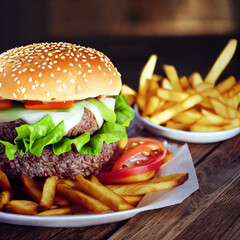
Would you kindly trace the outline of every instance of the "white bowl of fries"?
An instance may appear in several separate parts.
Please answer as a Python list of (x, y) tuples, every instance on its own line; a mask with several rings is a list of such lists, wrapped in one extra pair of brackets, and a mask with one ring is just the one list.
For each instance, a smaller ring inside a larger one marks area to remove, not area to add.
[[(175, 67), (171, 65), (163, 65), (163, 69), (165, 73), (166, 77), (154, 74), (157, 59), (157, 55), (152, 55), (144, 67), (140, 76), (138, 93), (136, 95), (136, 100), (137, 104), (135, 107), (136, 118), (140, 124), (151, 132), (173, 139), (187, 142), (204, 143), (216, 142), (228, 139), (240, 133), (240, 83), (234, 76), (230, 76), (216, 85), (217, 80), (232, 58), (235, 52), (237, 45), (237, 40), (231, 39), (225, 47), (215, 62), (205, 78), (202, 78), (201, 74), (197, 72), (192, 73), (189, 77), (183, 76), (179, 77)], [(128, 90), (126, 96), (128, 99), (132, 99), (133, 93)], [(126, 89), (124, 87), (122, 95)]]

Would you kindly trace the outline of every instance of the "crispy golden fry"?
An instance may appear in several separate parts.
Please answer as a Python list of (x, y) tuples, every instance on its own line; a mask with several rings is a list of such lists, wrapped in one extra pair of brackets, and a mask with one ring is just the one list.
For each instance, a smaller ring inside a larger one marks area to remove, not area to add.
[(108, 206), (96, 199), (84, 193), (77, 190), (73, 189), (69, 186), (65, 184), (58, 184), (57, 187), (57, 192), (65, 197), (71, 201), (77, 204), (82, 207), (87, 209), (95, 213), (103, 213), (109, 211), (110, 209)]
[(173, 122), (175, 121), (169, 120), (168, 122), (167, 120), (166, 127), (178, 130), (187, 131), (189, 130), (189, 125), (185, 123)]
[(62, 207), (67, 206), (71, 204), (71, 201), (70, 201), (62, 196), (56, 194), (54, 198), (53, 204), (57, 206)]
[(54, 209), (50, 209), (50, 210), (43, 211), (37, 214), (37, 215), (41, 216), (56, 215), (64, 215), (76, 213), (76, 212), (84, 210), (83, 208), (82, 208), (78, 205), (72, 205), (68, 206)]
[(137, 93), (135, 91), (125, 84), (123, 84), (121, 88), (121, 93), (120, 91), (121, 96), (126, 96), (127, 100), (127, 102), (130, 106), (131, 105), (135, 102)]
[(5, 190), (1, 192), (0, 195), (0, 210), (2, 210), (3, 206), (8, 203), (11, 199), (12, 195), (12, 191), (10, 190)]
[(25, 190), (30, 197), (35, 201), (38, 203), (41, 201), (42, 195), (41, 189), (39, 189), (39, 187), (37, 183), (31, 178), (23, 174), (22, 174), (20, 178), (24, 185), (25, 189)]
[(235, 77), (233, 76), (229, 76), (229, 77), (225, 79), (225, 80), (221, 82), (217, 85), (216, 86), (215, 88), (221, 93), (223, 93), (229, 90), (235, 85), (236, 81)]
[(193, 123), (200, 119), (202, 116), (202, 114), (195, 108), (191, 108), (193, 109), (190, 109), (179, 114), (173, 118), (173, 121), (185, 124), (189, 124), (188, 125)]
[(163, 161), (165, 162), (163, 163), (165, 163), (171, 160), (173, 156), (173, 154), (171, 152), (167, 151), (167, 153)]
[(163, 78), (162, 81), (162, 88), (165, 89), (173, 90), (172, 84), (170, 82), (167, 78)]
[(171, 107), (161, 112), (157, 113), (150, 117), (150, 121), (155, 124), (160, 124), (166, 122), (166, 121), (171, 119), (180, 113), (194, 106), (203, 100), (202, 96), (197, 94), (192, 96), (191, 96), (185, 100), (179, 103), (178, 103)]
[(3, 190), (7, 190), (12, 189), (9, 181), (6, 175), (1, 169), (1, 166), (0, 168), (0, 185), (2, 189)]
[(198, 124), (207, 125), (222, 125), (227, 123), (227, 122), (226, 118), (222, 117), (223, 116), (214, 113), (214, 112), (204, 109), (201, 110), (201, 111), (203, 115), (203, 117), (197, 122)]
[(140, 80), (139, 79), (139, 84), (138, 95), (142, 97), (145, 97), (148, 89), (147, 88), (147, 80), (152, 78), (155, 67), (157, 60), (157, 56), (155, 55), (151, 55), (148, 61), (144, 67), (141, 73)]
[(194, 88), (196, 89), (196, 86), (203, 83), (203, 80), (201, 75), (199, 74), (201, 73), (195, 72), (191, 74), (189, 78), (189, 81)]
[(217, 99), (211, 98), (210, 97), (210, 101), (213, 106), (214, 109), (216, 113), (226, 118), (237, 118), (238, 116), (237, 110), (223, 103)]
[(10, 200), (5, 206), (4, 204), (4, 209), (6, 212), (19, 214), (30, 215), (35, 215), (37, 214), (38, 204), (34, 202), (25, 200)]
[(183, 89), (187, 89), (190, 88), (190, 83), (189, 85), (188, 78), (186, 76), (182, 76), (179, 80), (181, 85)]
[(136, 100), (137, 102), (137, 103), (139, 110), (144, 111), (146, 102), (145, 103), (145, 98), (138, 95)]
[(212, 85), (208, 83), (204, 82), (203, 82), (199, 84), (194, 86), (194, 88), (195, 88), (197, 92), (202, 92), (208, 89), (211, 89), (212, 87)]
[(230, 119), (228, 124), (227, 124), (223, 126), (224, 130), (229, 130), (235, 128), (240, 127), (240, 118), (236, 118), (234, 119)]
[(163, 67), (164, 71), (166, 75), (170, 81), (173, 88), (173, 90), (180, 91), (182, 91), (182, 89), (177, 72), (174, 66), (170, 65), (168, 65), (164, 64)]
[(138, 195), (134, 196), (122, 196), (124, 199), (125, 200), (130, 204), (134, 206), (135, 206), (142, 200), (143, 196), (141, 195)]
[(43, 187), (42, 196), (41, 200), (39, 204), (40, 207), (46, 209), (48, 209), (52, 207), (55, 195), (57, 182), (58, 182), (58, 177), (56, 176), (52, 176), (48, 178), (47, 178)]
[(235, 109), (237, 109), (239, 105), (240, 101), (240, 97), (238, 96), (240, 96), (240, 92), (238, 93), (237, 93), (231, 97), (225, 98), (224, 99), (224, 103), (225, 103), (229, 106)]
[[(238, 81), (231, 89), (226, 92), (227, 96), (227, 97), (231, 97), (240, 92), (240, 81)], [(225, 98), (225, 95), (224, 96)]]
[(148, 100), (145, 108), (142, 114), (143, 117), (153, 114), (155, 112), (159, 105), (160, 99), (156, 96), (150, 96), (149, 100)]
[(119, 195), (143, 195), (148, 193), (153, 192), (164, 190), (176, 187), (184, 183), (188, 178), (188, 173), (180, 173), (178, 174), (173, 174), (166, 176), (160, 177), (156, 179), (150, 180), (145, 182), (129, 184), (108, 185), (105, 186), (107, 187)]
[(225, 68), (228, 64), (232, 58), (235, 52), (237, 45), (237, 40), (235, 39), (231, 39), (225, 47), (213, 65), (206, 77), (204, 81), (213, 85), (217, 82), (216, 81)]
[(225, 129), (221, 126), (208, 125), (204, 125), (196, 123), (190, 126), (190, 130), (193, 132), (213, 132), (222, 131)]
[(189, 94), (186, 93), (181, 91), (176, 91), (172, 90), (164, 89), (159, 88), (157, 91), (157, 95), (158, 97), (163, 99), (166, 100), (176, 102), (180, 102), (184, 100), (189, 97)]
[(102, 185), (99, 185), (92, 182), (86, 179), (81, 175), (77, 175), (76, 178), (82, 190), (83, 191), (88, 194), (95, 198), (104, 203), (108, 206), (113, 210), (118, 211), (131, 209), (135, 208), (132, 205), (127, 202), (120, 196), (116, 194), (107, 188)]

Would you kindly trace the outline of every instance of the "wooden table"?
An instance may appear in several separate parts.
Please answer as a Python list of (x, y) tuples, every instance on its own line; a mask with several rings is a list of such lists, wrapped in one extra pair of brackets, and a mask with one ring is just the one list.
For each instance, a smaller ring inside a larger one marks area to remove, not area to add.
[(0, 223), (0, 239), (22, 239), (26, 240), (31, 239), (49, 239), (53, 240), (72, 239), (112, 239), (168, 239), (231, 239), (233, 240), (240, 239), (240, 138), (240, 134), (232, 139), (217, 143), (207, 144), (189, 144), (189, 146), (196, 169), (198, 177), (200, 188), (181, 204), (161, 209), (143, 212), (128, 220), (115, 223), (101, 225), (88, 227), (72, 228), (57, 228), (31, 227), (12, 225)]
[[(32, 227), (12, 225), (0, 223), (0, 240), (25, 239), (23, 240), (34, 239), (49, 239), (53, 240), (72, 239), (112, 239), (140, 239), (225, 239), (240, 240), (240, 135), (223, 142), (208, 144), (189, 144), (189, 146), (196, 169), (199, 181), (200, 189), (194, 193), (181, 204), (161, 209), (143, 212), (128, 220), (109, 224), (88, 227), (72, 228), (58, 228)], [(210, 62), (213, 62), (220, 50), (200, 49), (196, 46), (203, 44), (205, 46), (209, 45), (211, 49), (218, 43), (222, 46), (227, 41), (228, 37), (220, 38), (216, 37), (199, 39), (200, 38), (161, 39), (140, 39), (136, 44), (136, 39), (124, 40), (120, 39), (110, 40), (99, 42), (95, 41), (84, 45), (89, 45), (106, 52), (123, 74), (123, 80), (133, 87), (136, 87), (138, 77), (142, 67), (150, 53), (156, 53), (161, 54), (161, 63), (175, 64), (182, 74), (185, 65), (187, 69), (187, 75), (196, 70), (197, 66), (201, 66), (205, 74), (209, 68)], [(227, 69), (226, 77), (232, 72), (239, 75), (239, 62), (234, 61), (234, 66)], [(167, 57), (168, 62), (164, 62), (164, 56)], [(174, 53), (174, 49), (181, 49)], [(203, 64), (207, 62), (206, 66)]]

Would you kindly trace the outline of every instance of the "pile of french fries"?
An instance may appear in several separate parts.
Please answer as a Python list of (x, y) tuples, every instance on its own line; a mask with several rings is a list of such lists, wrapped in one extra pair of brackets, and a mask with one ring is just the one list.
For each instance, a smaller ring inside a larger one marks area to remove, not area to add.
[(235, 76), (230, 76), (216, 85), (217, 80), (232, 58), (235, 52), (237, 45), (237, 40), (231, 39), (225, 47), (213, 65), (204, 80), (199, 72), (192, 73), (189, 77), (183, 76), (179, 77), (175, 67), (171, 65), (163, 65), (163, 69), (165, 73), (166, 77), (154, 74), (157, 59), (157, 55), (152, 55), (143, 69), (139, 81), (139, 87), (137, 96), (133, 93), (125, 86), (122, 90), (122, 95), (126, 95), (130, 102), (135, 96), (141, 116), (145, 118), (152, 123), (179, 130), (198, 132), (211, 132), (222, 131), (240, 127), (240, 81), (237, 83)]
[(184, 173), (174, 174), (157, 178), (142, 182), (125, 184), (104, 185), (93, 175), (88, 179), (87, 179), (80, 175), (76, 176), (76, 180), (64, 179), (59, 179), (55, 176), (49, 177), (42, 181), (37, 182), (25, 175), (21, 175), (21, 181), (24, 187), (22, 191), (26, 195), (19, 200), (18, 197), (13, 198), (15, 189), (11, 185), (5, 173), (0, 168), (0, 211), (17, 214), (46, 216), (47, 215), (62, 215), (87, 212), (98, 213), (105, 213), (111, 211), (119, 211), (133, 209), (141, 200), (145, 194), (152, 192), (159, 191), (176, 187), (184, 183), (188, 178), (188, 173)]

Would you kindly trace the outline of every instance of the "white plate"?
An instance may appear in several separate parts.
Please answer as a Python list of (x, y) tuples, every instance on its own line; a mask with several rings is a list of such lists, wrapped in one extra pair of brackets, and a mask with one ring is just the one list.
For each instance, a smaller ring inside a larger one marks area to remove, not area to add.
[(157, 174), (161, 173), (162, 176), (176, 173), (181, 173), (185, 172), (189, 173), (189, 179), (182, 185), (170, 190), (151, 193), (146, 195), (135, 209), (124, 211), (101, 214), (83, 214), (55, 216), (30, 216), (0, 212), (0, 222), (20, 225), (44, 227), (82, 227), (102, 224), (111, 223), (128, 219), (141, 212), (160, 208), (180, 203), (199, 188), (196, 174), (189, 149), (187, 145), (179, 146), (176, 144), (170, 144), (165, 141), (164, 143), (169, 150), (173, 153), (173, 157), (170, 161), (163, 165)]
[(152, 123), (140, 116), (137, 105), (136, 104), (134, 108), (135, 112), (135, 116), (138, 123), (139, 124), (151, 132), (160, 136), (163, 136), (172, 139), (185, 142), (196, 143), (211, 143), (226, 140), (235, 136), (239, 134), (240, 132), (240, 127), (234, 129), (217, 132), (202, 133), (185, 131), (168, 128), (158, 125)]

